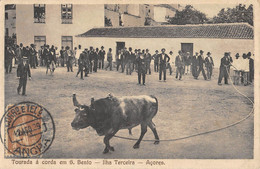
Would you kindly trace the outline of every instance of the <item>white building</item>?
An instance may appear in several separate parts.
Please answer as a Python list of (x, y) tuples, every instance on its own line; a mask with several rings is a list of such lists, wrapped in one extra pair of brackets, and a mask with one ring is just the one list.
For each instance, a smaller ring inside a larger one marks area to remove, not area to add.
[(112, 48), (114, 54), (120, 49), (124, 47), (131, 47), (134, 49), (149, 49), (152, 54), (157, 50), (166, 49), (166, 52), (173, 51), (173, 55), (177, 56), (179, 50), (193, 54), (202, 50), (204, 51), (205, 57), (207, 52), (211, 52), (216, 66), (219, 67), (220, 58), (224, 56), (224, 52), (230, 52), (233, 57), (237, 53), (243, 53), (254, 52), (254, 38), (253, 27), (246, 23), (228, 23), (226, 24), (215, 24), (193, 25), (178, 25), (162, 26), (140, 27), (99, 28), (94, 28), (84, 33), (77, 36), (78, 40), (83, 44), (90, 44), (95, 47), (98, 47), (102, 45), (107, 49)]
[(122, 26), (124, 27), (135, 26), (156, 25), (160, 25), (167, 22), (168, 17), (174, 17), (178, 8), (178, 4), (156, 4), (158, 5), (150, 4), (106, 4), (104, 5), (105, 13), (105, 17), (109, 20), (113, 27), (118, 27)]
[(9, 4), (11, 5), (6, 5), (5, 8), (5, 36), (12, 37), (14, 35), (16, 35), (16, 6), (13, 4)]
[(60, 4), (16, 4), (16, 24), (17, 40), (17, 44), (22, 43), (26, 46), (30, 45), (32, 43), (36, 44), (37, 48), (45, 44), (53, 45), (59, 48), (62, 46), (70, 46), (70, 48), (76, 47), (81, 43), (73, 37), (94, 27), (104, 27), (104, 5), (100, 4), (96, 5)]

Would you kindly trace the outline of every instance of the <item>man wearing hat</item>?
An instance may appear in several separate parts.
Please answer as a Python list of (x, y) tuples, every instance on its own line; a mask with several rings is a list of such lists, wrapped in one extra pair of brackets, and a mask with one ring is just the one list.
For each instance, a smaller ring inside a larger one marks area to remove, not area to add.
[(229, 67), (231, 62), (230, 61), (228, 57), (229, 53), (227, 51), (226, 53), (225, 51), (224, 56), (221, 60), (220, 69), (219, 74), (218, 85), (222, 85), (221, 83), (224, 76), (224, 80), (225, 84), (228, 84), (228, 67)]
[(181, 80), (184, 68), (184, 60), (182, 54), (182, 50), (181, 52), (179, 49), (178, 54), (175, 59), (176, 73), (176, 78), (177, 80), (179, 76), (179, 80)]
[(99, 52), (99, 50), (97, 47), (96, 50), (94, 53), (93, 58), (94, 62), (93, 71), (96, 72), (97, 72), (98, 64), (98, 60), (99, 54), (98, 56)]
[(198, 52), (195, 52), (195, 54), (192, 58), (192, 63), (191, 61), (192, 67), (192, 74), (195, 80), (196, 79), (198, 78), (198, 71), (199, 67), (198, 60)]
[[(79, 73), (80, 73), (82, 81), (83, 79), (84, 81), (83, 77), (83, 74), (84, 64), (85, 66), (84, 61), (85, 63), (86, 52), (84, 51), (82, 51), (79, 57), (78, 62), (78, 71), (76, 75), (77, 78)], [(77, 52), (79, 52), (78, 50)]]
[(127, 75), (131, 75), (133, 70), (133, 64), (135, 57), (133, 51), (132, 53), (132, 49), (133, 48), (129, 47), (129, 51), (127, 51), (125, 52), (126, 58), (125, 56), (126, 64), (126, 73)]
[[(166, 66), (166, 69), (170, 69), (169, 70), (171, 76), (173, 72), (172, 67), (169, 61)], [(174, 60), (175, 59), (171, 57), (173, 57), (173, 53), (171, 50), (169, 53), (170, 57), (169, 55), (170, 59)]]
[(150, 68), (151, 60), (152, 58), (150, 52), (149, 54), (149, 49), (146, 49), (144, 56), (146, 61), (146, 73), (147, 75), (149, 71), (149, 75), (151, 75), (151, 66)]
[(17, 76), (19, 79), (19, 85), (17, 89), (17, 93), (20, 94), (21, 87), (22, 89), (22, 95), (25, 96), (26, 96), (26, 89), (27, 79), (27, 75), (29, 76), (29, 80), (31, 80), (31, 75), (30, 68), (28, 63), (28, 59), (27, 57), (23, 57), (21, 64), (20, 62), (17, 69)]
[(35, 46), (36, 45), (32, 44), (31, 43), (29, 51), (30, 55), (30, 60), (29, 58), (31, 67), (32, 68), (36, 69), (36, 65), (37, 55), (36, 57), (37, 53), (37, 50), (36, 52)]
[(22, 62), (22, 59), (25, 53), (25, 49), (22, 43), (20, 43), (20, 47), (16, 49), (17, 61), (18, 59), (18, 64)]
[(110, 71), (112, 71), (112, 62), (113, 58), (112, 53), (112, 48), (109, 48), (109, 50), (107, 54), (107, 59), (108, 63), (105, 69), (106, 71), (108, 67), (109, 69), (110, 67)]
[(208, 80), (207, 79), (205, 72), (204, 67), (205, 60), (203, 55), (204, 51), (200, 50), (200, 56), (199, 54), (198, 59), (199, 69), (197, 75), (198, 77), (201, 71), (202, 72), (204, 79), (204, 80)]
[(99, 51), (98, 56), (99, 57), (98, 60), (98, 68), (101, 69), (101, 68), (104, 69), (104, 60), (106, 52), (105, 53), (104, 46), (101, 46), (101, 50)]
[(137, 65), (138, 69), (138, 84), (141, 84), (141, 78), (142, 80), (142, 84), (145, 85), (145, 81), (146, 71), (147, 70), (146, 67), (146, 60), (143, 53), (142, 52), (136, 60), (138, 67)]
[(160, 81), (162, 77), (162, 73), (163, 71), (164, 81), (166, 81), (166, 66), (169, 61), (170, 61), (170, 57), (165, 53), (165, 48), (163, 48), (161, 49), (162, 53), (159, 55), (158, 59), (159, 58), (158, 60), (160, 65), (158, 66), (160, 66), (159, 71), (159, 79)]
[(93, 67), (93, 61), (95, 53), (94, 49), (91, 45), (90, 48), (90, 49), (88, 53), (89, 53), (89, 69), (90, 73), (92, 73)]
[(158, 72), (159, 64), (158, 59), (159, 57), (158, 50), (156, 50), (154, 56), (153, 54), (152, 58), (154, 61), (154, 72)]
[(208, 51), (207, 56), (205, 59), (205, 65), (207, 72), (207, 77), (210, 81), (211, 78), (214, 65), (213, 59), (210, 52), (209, 53)]

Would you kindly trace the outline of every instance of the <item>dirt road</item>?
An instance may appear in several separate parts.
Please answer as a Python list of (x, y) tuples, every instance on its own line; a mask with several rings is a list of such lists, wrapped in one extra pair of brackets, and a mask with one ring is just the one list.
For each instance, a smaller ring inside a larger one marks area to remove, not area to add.
[[(90, 98), (95, 96), (95, 99), (106, 97), (108, 93), (112, 93), (116, 96), (135, 95), (147, 94), (157, 96), (159, 103), (159, 112), (153, 120), (157, 127), (158, 134), (161, 139), (169, 139), (181, 137), (221, 127), (239, 120), (248, 114), (252, 108), (249, 102), (235, 91), (231, 85), (217, 86), (217, 71), (216, 69), (212, 81), (204, 81), (201, 76), (199, 80), (195, 80), (189, 75), (185, 76), (182, 81), (177, 80), (172, 76), (168, 76), (167, 82), (158, 82), (158, 73), (152, 72), (152, 75), (148, 75), (146, 86), (141, 86), (137, 85), (137, 76), (135, 72), (131, 77), (115, 71), (110, 72), (102, 70), (97, 73), (92, 74), (84, 80), (75, 77), (77, 67), (73, 73), (65, 71), (67, 69), (58, 67), (53, 76), (49, 75), (45, 75), (45, 68), (32, 69), (32, 80), (28, 81), (27, 92), (27, 97), (17, 95), (16, 90), (18, 83), (14, 73), (5, 76), (5, 105), (16, 103), (23, 101), (32, 101), (43, 105), (52, 115), (54, 119), (56, 128), (56, 134), (54, 142), (47, 152), (42, 156), (46, 158), (156, 158), (185, 159), (230, 159), (253, 158), (253, 132), (254, 134), (253, 116), (241, 123), (231, 128), (210, 134), (173, 142), (162, 142), (158, 145), (155, 145), (151, 142), (142, 142), (139, 149), (133, 149), (134, 141), (124, 140), (116, 138), (111, 138), (111, 145), (115, 147), (115, 152), (107, 154), (101, 154), (104, 148), (103, 137), (98, 136), (94, 130), (89, 128), (78, 131), (73, 131), (70, 124), (74, 117), (74, 108), (72, 102), (72, 94), (76, 92), (79, 102), (86, 104), (90, 104)], [(253, 99), (254, 92), (253, 85), (248, 86), (238, 86), (239, 90), (248, 96)], [(138, 138), (140, 133), (139, 125), (132, 130), (134, 136), (129, 136), (127, 130), (121, 130), (116, 135)], [(148, 129), (144, 139), (153, 139), (153, 133)]]

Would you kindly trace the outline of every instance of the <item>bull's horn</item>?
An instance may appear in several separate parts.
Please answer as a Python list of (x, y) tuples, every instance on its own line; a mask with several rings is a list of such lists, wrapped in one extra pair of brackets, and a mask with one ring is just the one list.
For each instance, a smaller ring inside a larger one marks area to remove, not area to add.
[(76, 94), (73, 94), (73, 102), (74, 106), (79, 107), (81, 106), (77, 100), (76, 98)]

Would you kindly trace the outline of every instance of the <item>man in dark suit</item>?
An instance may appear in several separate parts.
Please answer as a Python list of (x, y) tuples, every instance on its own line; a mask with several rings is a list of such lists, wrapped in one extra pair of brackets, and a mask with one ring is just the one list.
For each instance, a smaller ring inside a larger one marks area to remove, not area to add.
[(150, 73), (148, 74), (151, 75), (151, 67), (150, 66), (152, 58), (150, 52), (149, 54), (149, 49), (146, 49), (145, 57), (146, 63), (146, 74)]
[(184, 60), (182, 54), (182, 52), (181, 51), (177, 52), (180, 53), (176, 56), (175, 60), (176, 72), (176, 78), (177, 80), (179, 76), (179, 80), (181, 80), (183, 71), (184, 69)]
[(200, 50), (200, 55), (198, 57), (198, 62), (199, 66), (198, 75), (197, 73), (198, 77), (201, 71), (202, 72), (204, 79), (204, 80), (208, 80), (207, 79), (205, 72), (204, 67), (205, 60), (203, 55), (204, 51)]
[(247, 56), (249, 60), (249, 81), (252, 83), (254, 79), (254, 61), (251, 57), (251, 52), (248, 52)]
[(224, 56), (221, 60), (221, 62), (219, 74), (218, 85), (222, 85), (221, 83), (224, 76), (225, 85), (226, 84), (228, 84), (228, 72), (229, 74), (228, 70), (228, 66), (229, 67), (231, 62), (229, 58), (227, 57), (229, 57), (229, 53), (227, 51), (226, 53), (225, 51)]
[(81, 53), (79, 58), (78, 61), (78, 71), (76, 75), (77, 78), (79, 73), (80, 73), (81, 79), (84, 80), (83, 77), (84, 62), (85, 58), (85, 51), (81, 51), (83, 52)]
[(141, 77), (142, 77), (143, 84), (142, 82), (142, 84), (145, 85), (145, 81), (146, 71), (147, 70), (146, 67), (146, 62), (143, 52), (136, 60), (138, 67), (137, 65), (138, 69), (138, 83), (141, 84)]
[(101, 69), (101, 68), (104, 69), (104, 60), (106, 52), (105, 53), (104, 46), (101, 46), (101, 49), (98, 54), (99, 57), (98, 60), (99, 58), (98, 63), (98, 68)]
[(27, 75), (29, 76), (29, 80), (31, 80), (31, 75), (30, 68), (28, 63), (28, 59), (29, 58), (25, 57), (21, 60), (23, 61), (18, 65), (17, 72), (17, 76), (19, 79), (19, 85), (17, 89), (18, 94), (20, 94), (21, 87), (22, 89), (22, 95), (25, 96), (26, 96), (26, 89), (27, 79)]
[(159, 71), (159, 79), (160, 81), (162, 77), (162, 73), (163, 71), (164, 81), (166, 81), (166, 66), (169, 61), (170, 61), (170, 57), (165, 53), (165, 48), (161, 49), (162, 53), (158, 56), (158, 60), (160, 68)]
[(95, 53), (94, 49), (91, 45), (90, 48), (90, 49), (88, 53), (89, 55), (89, 69), (90, 73), (92, 73), (93, 67), (93, 61)]
[(25, 48), (24, 48), (22, 43), (20, 43), (20, 47), (16, 49), (16, 53), (18, 62), (18, 64), (22, 62), (22, 59), (25, 53)]
[(93, 71), (96, 72), (97, 72), (98, 64), (98, 56), (99, 50), (100, 49), (96, 48), (96, 52), (95, 50), (93, 57), (94, 56), (93, 58), (94, 62)]
[(158, 61), (159, 53), (158, 55), (158, 50), (156, 50), (154, 56), (153, 54), (152, 58), (154, 61), (154, 72), (158, 72), (159, 65)]
[(205, 59), (205, 65), (207, 72), (207, 77), (210, 81), (211, 78), (214, 65), (213, 58), (211, 57), (211, 53), (209, 52), (208, 51), (207, 56)]
[(198, 61), (198, 52), (196, 52), (194, 56), (192, 58), (192, 63), (191, 61), (192, 67), (192, 74), (195, 80), (196, 79), (198, 78), (198, 70), (199, 66)]

